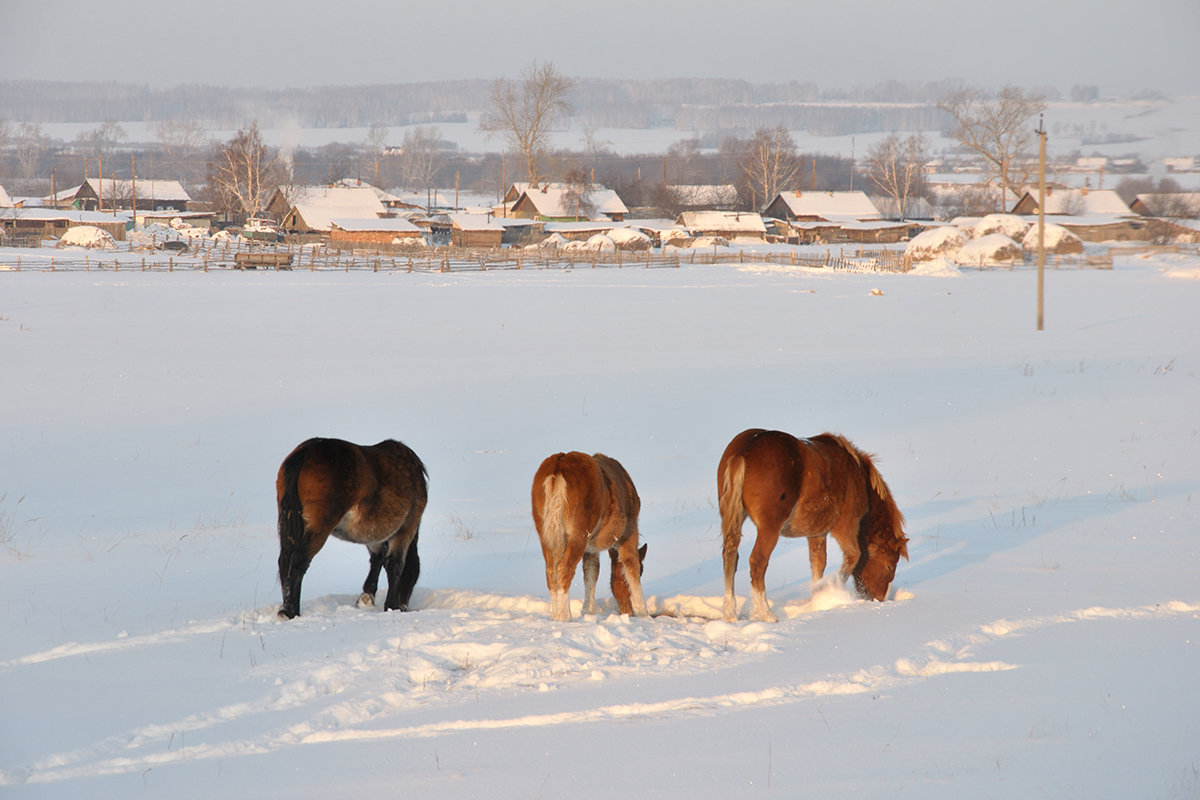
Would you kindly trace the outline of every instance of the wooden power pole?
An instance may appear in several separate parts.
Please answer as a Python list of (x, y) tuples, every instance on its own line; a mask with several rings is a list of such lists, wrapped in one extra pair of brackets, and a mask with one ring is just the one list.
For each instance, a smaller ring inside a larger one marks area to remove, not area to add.
[(1039, 143), (1039, 188), (1038, 211), (1038, 263), (1037, 286), (1037, 315), (1036, 326), (1038, 331), (1042, 331), (1044, 327), (1044, 277), (1045, 255), (1045, 234), (1044, 215), (1045, 193), (1046, 155), (1046, 133), (1043, 120), (1040, 116), (1038, 129)]

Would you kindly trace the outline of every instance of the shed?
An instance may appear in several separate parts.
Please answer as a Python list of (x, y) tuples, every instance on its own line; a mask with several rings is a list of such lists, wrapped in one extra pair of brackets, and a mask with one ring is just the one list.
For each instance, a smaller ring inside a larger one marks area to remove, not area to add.
[(284, 197), (281, 191), (277, 191), (268, 206), (268, 212), (274, 217), (283, 203), (288, 205), (288, 209), (281, 219), (281, 227), (290, 232), (330, 232), (333, 219), (357, 220), (378, 219), (388, 215), (388, 211), (372, 187), (319, 187), (298, 187), (292, 191), (290, 200)]
[(766, 239), (766, 227), (761, 216), (755, 213), (712, 211), (699, 211), (695, 212), (684, 212), (675, 220), (693, 236), (702, 236), (721, 237), (731, 241), (738, 239), (747, 239), (761, 241)]
[(362, 244), (390, 244), (398, 240), (420, 240), (424, 237), (422, 229), (406, 218), (391, 217), (387, 218), (339, 218), (330, 220), (330, 241), (335, 243)]
[(451, 225), (451, 241), (453, 245), (461, 247), (492, 248), (499, 248), (502, 243), (505, 227), (493, 221), (488, 214), (453, 213), (448, 215)]
[(131, 222), (128, 216), (97, 212), (35, 208), (0, 209), (0, 225), (6, 236), (25, 237), (59, 238), (70, 228), (80, 225), (90, 225), (106, 231), (117, 241), (126, 241), (126, 228)]

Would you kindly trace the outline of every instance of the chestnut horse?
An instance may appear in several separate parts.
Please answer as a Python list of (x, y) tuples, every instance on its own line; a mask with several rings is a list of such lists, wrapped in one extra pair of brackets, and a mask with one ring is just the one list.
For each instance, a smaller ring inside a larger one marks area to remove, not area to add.
[(827, 433), (808, 439), (799, 439), (785, 432), (751, 429), (738, 434), (725, 449), (718, 466), (719, 507), (722, 523), (725, 586), (724, 619), (736, 620), (736, 600), (733, 587), (743, 523), (748, 515), (757, 527), (757, 537), (749, 559), (754, 620), (776, 621), (765, 596), (764, 575), (779, 537), (807, 537), (814, 584), (824, 575), (827, 555), (826, 533), (831, 533), (845, 556), (838, 576), (843, 583), (852, 574), (860, 595), (878, 600), (885, 600), (900, 557), (908, 558), (903, 518), (871, 457), (840, 436)]
[(595, 586), (599, 569), (599, 553), (608, 549), (612, 565), (611, 588), (622, 613), (643, 616), (648, 615), (640, 581), (646, 547), (639, 549), (637, 519), (640, 509), (640, 500), (628, 473), (616, 460), (601, 454), (591, 455), (573, 451), (549, 456), (541, 464), (534, 477), (531, 494), (533, 518), (541, 543), (546, 569), (546, 579), (551, 598), (551, 613), (555, 620), (569, 621), (572, 617), (569, 600), (569, 589), (577, 566), (582, 558), (585, 588), (584, 614), (596, 614)]
[(372, 446), (363, 446), (337, 439), (312, 438), (299, 445), (284, 460), (277, 475), (278, 529), (281, 547), (278, 564), (283, 600), (278, 616), (291, 619), (300, 613), (301, 582), (312, 560), (330, 536), (365, 545), (369, 551), (369, 569), (358, 604), (373, 607), (381, 568), (386, 568), (389, 585), (384, 608), (406, 610), (421, 568), (417, 548), (420, 521), (427, 502), (427, 470), (419, 458), (407, 445), (389, 439)]

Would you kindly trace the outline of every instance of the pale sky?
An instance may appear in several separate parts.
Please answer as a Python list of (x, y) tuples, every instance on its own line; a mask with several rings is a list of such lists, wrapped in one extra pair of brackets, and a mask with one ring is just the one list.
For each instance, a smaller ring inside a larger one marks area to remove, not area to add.
[(870, 85), (891, 79), (924, 82), (958, 77), (976, 86), (1053, 86), (1067, 93), (1073, 84), (1096, 84), (1104, 96), (1150, 89), (1166, 92), (1200, 93), (1200, 3), (1196, 0), (907, 0), (790, 0), (606, 0), (584, 4), (561, 0), (454, 0), (416, 3), (393, 0), (238, 0), (208, 0), (195, 4), (142, 0), (102, 3), (91, 0), (0, 0), (0, 79), (116, 80), (162, 87), (186, 84), (269, 87), (416, 82), (441, 79), (515, 77), (531, 59), (551, 61), (567, 76), (604, 78), (727, 77), (762, 82), (811, 81), (826, 89)]

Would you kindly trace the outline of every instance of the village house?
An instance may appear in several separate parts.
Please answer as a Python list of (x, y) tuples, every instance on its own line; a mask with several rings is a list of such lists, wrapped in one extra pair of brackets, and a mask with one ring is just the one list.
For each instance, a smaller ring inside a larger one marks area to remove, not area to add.
[(451, 225), (451, 243), (457, 247), (497, 248), (501, 246), (505, 230), (504, 226), (492, 220), (489, 214), (452, 213), (448, 215)]
[[(1154, 236), (1151, 226), (1132, 212), (1127, 204), (1113, 190), (1065, 189), (1048, 189), (1045, 199), (1045, 215), (1086, 242), (1145, 240)], [(1034, 218), (1038, 212), (1038, 191), (1034, 189), (1025, 191), (1013, 207), (1011, 213)]]
[(58, 208), (92, 211), (101, 210), (108, 211), (133, 209), (154, 212), (173, 210), (182, 212), (187, 211), (191, 198), (178, 180), (139, 179), (133, 180), (106, 178), (89, 178), (79, 185), (56, 193), (45, 200), (46, 205)]
[(1171, 193), (1148, 193), (1136, 195), (1129, 207), (1132, 212), (1143, 216), (1156, 217), (1169, 217), (1191, 219), (1200, 218), (1200, 192), (1173, 192)]
[(18, 238), (40, 239), (49, 238), (60, 238), (68, 229), (81, 225), (93, 226), (108, 232), (116, 241), (126, 241), (126, 228), (132, 224), (127, 213), (116, 214), (105, 212), (68, 210), (40, 207), (0, 209), (0, 227), (5, 239)]
[[(535, 186), (524, 184), (514, 184), (506, 195), (505, 202), (507, 215), (512, 217), (556, 221), (581, 220), (605, 218), (612, 221), (622, 221), (629, 210), (616, 192), (598, 184), (593, 184), (585, 190), (580, 187), (562, 183), (548, 183)], [(524, 186), (514, 202), (507, 200), (519, 186)]]
[(779, 193), (764, 209), (762, 215), (788, 221), (837, 223), (853, 221), (881, 220), (882, 215), (865, 193), (858, 191), (801, 191), (797, 190)]
[(379, 244), (393, 244), (405, 242), (424, 243), (423, 230), (407, 218), (399, 217), (386, 217), (382, 218), (330, 218), (329, 236), (331, 243), (352, 245)]
[(333, 219), (346, 220), (375, 220), (392, 215), (371, 187), (349, 187), (307, 186), (293, 188), (285, 194), (282, 189), (276, 191), (267, 205), (267, 213), (273, 219), (278, 220), (282, 229), (291, 233), (330, 233)]
[(691, 236), (722, 237), (729, 241), (742, 240), (763, 241), (766, 237), (766, 227), (761, 215), (743, 212), (703, 211), (683, 212), (676, 220)]

